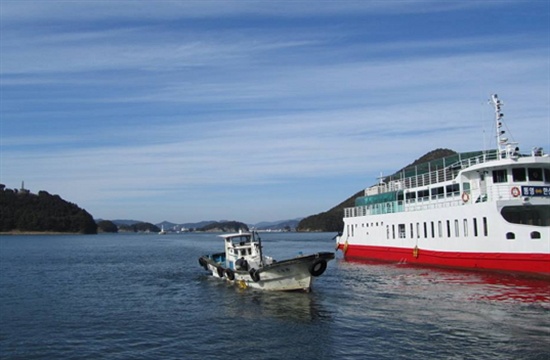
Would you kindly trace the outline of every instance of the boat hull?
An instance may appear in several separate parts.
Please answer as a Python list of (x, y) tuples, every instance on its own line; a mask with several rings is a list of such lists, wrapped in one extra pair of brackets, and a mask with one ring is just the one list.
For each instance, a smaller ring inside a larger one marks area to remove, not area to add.
[(435, 251), (416, 247), (408, 248), (343, 244), (339, 244), (338, 249), (344, 251), (344, 258), (347, 260), (373, 260), (397, 263), (417, 264), (415, 265), (455, 268), (473, 270), (487, 270), (520, 273), (550, 278), (550, 254), (510, 253), (490, 253)]

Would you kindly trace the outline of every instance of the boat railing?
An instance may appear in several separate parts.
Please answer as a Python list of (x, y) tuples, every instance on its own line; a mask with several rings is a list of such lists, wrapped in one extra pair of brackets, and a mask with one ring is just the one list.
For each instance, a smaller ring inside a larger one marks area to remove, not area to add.
[(487, 187), (484, 191), (476, 190), (465, 190), (462, 194), (457, 191), (443, 195), (427, 196), (410, 199), (384, 202), (375, 204), (345, 208), (344, 211), (344, 217), (352, 217), (393, 213), (407, 211), (416, 211), (450, 207), (468, 205), (483, 202), (505, 200), (512, 200), (518, 197), (513, 195), (512, 189), (517, 186), (513, 184), (504, 184), (500, 185), (494, 185)]
[[(398, 173), (385, 178), (383, 182), (365, 190), (365, 195), (381, 194), (382, 193), (426, 186), (448, 181), (455, 179), (460, 171), (471, 166), (484, 163), (490, 161), (497, 160), (498, 158), (496, 151), (492, 151), (463, 159), (459, 158), (457, 162), (451, 163), (451, 165), (446, 166), (443, 160), (443, 167), (432, 170), (428, 167), (428, 171), (421, 172), (418, 166), (408, 168)], [(414, 175), (407, 175), (404, 174), (414, 172)]]

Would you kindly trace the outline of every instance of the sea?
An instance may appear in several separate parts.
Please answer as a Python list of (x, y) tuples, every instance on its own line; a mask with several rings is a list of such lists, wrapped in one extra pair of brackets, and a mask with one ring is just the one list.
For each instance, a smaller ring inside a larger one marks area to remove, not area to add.
[[(550, 359), (550, 281), (504, 274), (437, 269), (401, 264), (347, 261), (338, 253), (323, 275), (316, 279), (310, 293), (276, 293), (238, 288), (211, 276), (198, 264), (198, 257), (204, 254), (223, 251), (223, 240), (215, 234), (199, 233), (177, 234), (133, 234), (0, 236), (0, 359), (316, 359)], [(334, 251), (333, 233), (262, 233), (264, 253), (280, 260), (322, 251)]]

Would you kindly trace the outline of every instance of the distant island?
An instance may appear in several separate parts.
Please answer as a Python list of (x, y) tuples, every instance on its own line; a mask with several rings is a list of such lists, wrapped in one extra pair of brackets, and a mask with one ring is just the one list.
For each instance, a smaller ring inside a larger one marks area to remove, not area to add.
[(24, 184), (20, 189), (7, 189), (4, 184), (0, 184), (0, 232), (5, 233), (42, 233), (46, 232), (57, 233), (97, 234), (97, 225), (93, 218), (88, 212), (74, 204), (64, 200), (58, 195), (52, 195), (45, 191), (40, 191), (35, 194), (24, 188)]
[(168, 233), (193, 232), (228, 232), (249, 231), (248, 225), (237, 221), (206, 221), (198, 223), (193, 227), (186, 227), (181, 225), (165, 222), (155, 225), (150, 223), (130, 220), (97, 220), (98, 231), (107, 233), (128, 232), (161, 232), (161, 230)]

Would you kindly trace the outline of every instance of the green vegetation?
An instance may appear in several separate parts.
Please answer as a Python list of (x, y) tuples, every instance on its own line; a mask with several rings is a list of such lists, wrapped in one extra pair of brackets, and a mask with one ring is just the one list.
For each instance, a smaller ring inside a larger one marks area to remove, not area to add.
[(225, 222), (214, 222), (196, 230), (196, 231), (213, 232), (237, 232), (241, 230), (244, 231), (250, 231), (247, 225), (241, 222), (233, 221), (227, 221)]
[(118, 232), (118, 228), (116, 224), (111, 221), (107, 220), (100, 220), (102, 221), (97, 222), (98, 230), (99, 232), (108, 233), (116, 233)]
[(123, 224), (119, 226), (119, 232), (152, 232), (156, 233), (160, 231), (161, 229), (157, 226), (153, 224), (146, 222), (140, 222), (133, 224), (129, 225), (125, 225)]
[(51, 232), (72, 233), (93, 234), (97, 234), (97, 226), (92, 216), (87, 212), (76, 205), (66, 201), (57, 195), (51, 195), (45, 191), (40, 191), (36, 195), (25, 189), (18, 190), (6, 189), (4, 185), (0, 185), (0, 232)]

